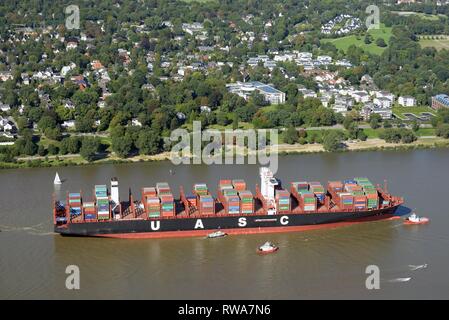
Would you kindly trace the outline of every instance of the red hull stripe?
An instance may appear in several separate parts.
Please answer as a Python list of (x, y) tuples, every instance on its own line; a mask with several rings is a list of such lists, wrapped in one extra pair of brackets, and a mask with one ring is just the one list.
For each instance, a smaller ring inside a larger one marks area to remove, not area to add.
[[(315, 230), (320, 229), (342, 227), (370, 221), (389, 220), (401, 219), (399, 217), (388, 214), (380, 216), (370, 217), (353, 220), (349, 220), (342, 222), (315, 225), (297, 226), (274, 227), (252, 228), (242, 228), (222, 229), (220, 230), (230, 235), (247, 234), (276, 233), (280, 233), (300, 231)], [(191, 237), (197, 237), (206, 236), (215, 230), (189, 230), (185, 231), (174, 231), (154, 232), (132, 233), (101, 234), (93, 235), (99, 237), (101, 237), (131, 239), (154, 238), (168, 238)]]

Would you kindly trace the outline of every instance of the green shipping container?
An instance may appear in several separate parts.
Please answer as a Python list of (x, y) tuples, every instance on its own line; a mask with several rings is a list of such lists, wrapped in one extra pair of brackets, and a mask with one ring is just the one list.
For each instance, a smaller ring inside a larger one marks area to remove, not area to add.
[(149, 213), (149, 217), (152, 217), (150, 218), (155, 217), (159, 217), (160, 215), (160, 213)]
[(225, 189), (227, 190), (223, 190), (223, 194), (226, 196), (230, 195), (235, 196), (239, 195), (238, 194), (236, 190), (230, 189)]

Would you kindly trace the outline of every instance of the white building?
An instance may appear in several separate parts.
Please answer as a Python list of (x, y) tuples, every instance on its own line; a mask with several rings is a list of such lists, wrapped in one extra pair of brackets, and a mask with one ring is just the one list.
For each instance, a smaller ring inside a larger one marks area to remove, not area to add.
[(357, 92), (352, 92), (351, 95), (357, 103), (364, 103), (369, 102), (371, 98), (370, 97), (368, 93), (364, 91), (355, 91)]
[(385, 91), (376, 91), (375, 94), (376, 98), (385, 98), (391, 101), (392, 105), (394, 101), (394, 95), (392, 93)]
[(398, 99), (398, 104), (402, 106), (408, 107), (412, 107), (416, 105), (416, 99), (414, 97), (410, 96), (400, 96)]
[(285, 99), (286, 97), (285, 93), (280, 91), (269, 85), (256, 81), (253, 81), (244, 83), (240, 82), (226, 85), (228, 91), (236, 94), (242, 97), (246, 100), (250, 97), (252, 93), (256, 91), (264, 96), (264, 99), (272, 104), (281, 104), (285, 103)]
[(10, 105), (6, 104), (3, 104), (1, 101), (0, 103), (0, 110), (4, 112), (7, 112), (11, 110), (11, 109)]
[(385, 97), (381, 97), (377, 98), (374, 98), (373, 103), (380, 108), (389, 109), (391, 109), (392, 105), (392, 101), (389, 99)]
[(137, 118), (133, 118), (131, 122), (132, 122), (132, 126), (137, 126), (141, 127), (142, 125), (142, 124)]
[(67, 129), (71, 128), (75, 128), (75, 121), (73, 120), (66, 120), (68, 121), (64, 121), (61, 125), (63, 128), (67, 128)]
[(392, 110), (390, 107), (389, 109), (381, 108), (372, 103), (366, 103), (362, 109), (362, 114), (365, 120), (369, 120), (371, 114), (377, 114), (381, 116), (383, 120), (391, 119), (392, 117)]

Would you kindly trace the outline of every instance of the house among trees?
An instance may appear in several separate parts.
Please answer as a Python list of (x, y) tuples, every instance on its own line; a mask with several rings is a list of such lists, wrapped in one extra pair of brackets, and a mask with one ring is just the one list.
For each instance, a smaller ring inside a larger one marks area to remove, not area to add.
[(410, 96), (399, 96), (398, 100), (398, 104), (402, 106), (408, 107), (412, 107), (416, 105), (416, 99), (414, 97)]

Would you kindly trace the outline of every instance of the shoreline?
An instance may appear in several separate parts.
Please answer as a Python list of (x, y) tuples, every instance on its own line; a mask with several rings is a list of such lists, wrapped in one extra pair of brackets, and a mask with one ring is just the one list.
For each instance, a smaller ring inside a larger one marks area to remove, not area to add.
[[(142, 162), (165, 161), (170, 160), (170, 152), (163, 152), (158, 154), (145, 156), (139, 155), (123, 159), (111, 154), (105, 158), (90, 162), (82, 159), (80, 155), (40, 156), (25, 157), (19, 158), (17, 162), (12, 163), (0, 162), (0, 170), (5, 169), (39, 168), (46, 167), (57, 167), (112, 164), (133, 163)], [(420, 137), (418, 140), (408, 144), (400, 143), (388, 143), (381, 139), (377, 138), (372, 138), (365, 141), (345, 142), (346, 148), (339, 151), (335, 151), (336, 153), (351, 152), (376, 151), (398, 151), (422, 149), (449, 148), (449, 139), (434, 137)], [(277, 155), (295, 155), (302, 154), (333, 153), (324, 150), (322, 144), (295, 144), (291, 145), (287, 144), (278, 144)], [(247, 155), (247, 152), (235, 152), (240, 155)]]

